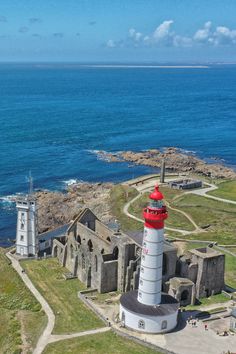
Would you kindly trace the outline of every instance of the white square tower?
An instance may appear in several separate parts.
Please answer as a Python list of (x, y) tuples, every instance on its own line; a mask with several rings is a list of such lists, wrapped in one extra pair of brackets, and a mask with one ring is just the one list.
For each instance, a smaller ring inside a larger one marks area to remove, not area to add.
[(37, 234), (36, 201), (32, 194), (27, 196), (23, 196), (19, 197), (16, 201), (17, 215), (17, 219), (16, 242), (16, 254), (23, 256), (34, 256), (37, 254), (38, 250)]

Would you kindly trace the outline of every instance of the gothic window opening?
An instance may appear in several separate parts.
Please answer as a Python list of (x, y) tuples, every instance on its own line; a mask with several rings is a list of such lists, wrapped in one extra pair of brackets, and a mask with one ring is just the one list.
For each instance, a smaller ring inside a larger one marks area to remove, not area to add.
[(88, 244), (88, 248), (90, 252), (93, 252), (93, 244), (91, 240), (89, 240), (87, 246)]
[(96, 254), (94, 260), (95, 258), (95, 272), (97, 272), (98, 268), (98, 263), (97, 256)]
[(81, 239), (80, 235), (78, 235), (76, 236), (76, 240), (80, 245), (81, 243)]
[(113, 259), (116, 260), (118, 259), (119, 254), (119, 250), (117, 246), (113, 249)]

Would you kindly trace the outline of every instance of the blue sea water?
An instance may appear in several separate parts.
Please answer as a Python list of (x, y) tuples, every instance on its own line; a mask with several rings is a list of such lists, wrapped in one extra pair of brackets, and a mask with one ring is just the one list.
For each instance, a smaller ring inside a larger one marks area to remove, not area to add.
[[(140, 166), (129, 168), (127, 164), (110, 164), (97, 158), (94, 150), (118, 151), (123, 150), (139, 150), (169, 146), (175, 146), (192, 151), (205, 158), (216, 156), (224, 160), (227, 165), (236, 165), (236, 66), (211, 66), (207, 68), (163, 69), (159, 68), (103, 68), (74, 65), (7, 65), (1, 64), (0, 69), (0, 198), (27, 191), (27, 176), (30, 170), (34, 178), (35, 188), (64, 189), (66, 180), (77, 179), (89, 181), (119, 181), (152, 171), (150, 168)], [(14, 238), (15, 228), (15, 213), (14, 206), (8, 202), (6, 198), (0, 202), (0, 244), (5, 246), (7, 238)]]

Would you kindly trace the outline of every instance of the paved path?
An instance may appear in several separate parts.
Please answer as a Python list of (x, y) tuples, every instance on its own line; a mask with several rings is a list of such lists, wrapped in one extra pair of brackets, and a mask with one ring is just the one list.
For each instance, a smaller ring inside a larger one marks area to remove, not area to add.
[(41, 305), (48, 318), (48, 322), (47, 325), (39, 339), (35, 349), (34, 348), (33, 354), (41, 354), (48, 343), (55, 323), (55, 316), (51, 308), (44, 298), (35, 287), (29, 278), (26, 273), (24, 273), (19, 261), (10, 253), (12, 252), (9, 252), (5, 255), (11, 260), (13, 268), (17, 271), (19, 275), (25, 284), (29, 289)]
[(111, 327), (103, 327), (98, 329), (81, 332), (65, 335), (51, 335), (50, 340), (49, 338), (49, 343), (57, 342), (58, 341), (70, 339), (79, 337), (89, 335), (100, 333), (103, 333), (108, 331), (111, 330)]
[[(140, 198), (143, 192), (146, 192), (155, 185), (155, 181), (154, 180), (152, 183), (152, 186), (148, 185), (149, 186), (145, 188), (144, 186), (142, 189), (143, 190), (138, 192), (140, 193), (136, 196), (134, 198), (124, 205), (123, 209), (123, 213), (127, 215), (129, 217), (139, 222), (144, 222), (142, 219), (137, 217), (133, 215), (128, 211), (131, 204), (135, 202), (136, 200)], [(188, 231), (186, 230), (168, 227), (165, 227), (165, 230), (173, 231), (179, 233), (183, 235), (188, 235), (193, 233), (197, 231), (198, 232), (203, 231), (198, 228), (198, 227), (190, 217), (189, 215), (188, 218), (192, 223), (193, 225), (197, 227), (196, 230), (192, 231)], [(173, 208), (169, 206), (170, 208), (179, 212), (180, 212), (186, 216), (187, 215), (186, 213)]]
[(207, 198), (219, 201), (223, 201), (222, 202), (236, 205), (236, 201), (231, 200), (218, 197), (207, 194), (211, 191), (219, 189), (218, 188), (218, 186), (208, 183), (204, 183), (209, 186), (206, 188), (199, 189), (195, 190), (190, 190), (192, 191), (185, 192), (185, 194), (193, 194), (206, 197)]
[(43, 332), (38, 341), (36, 347), (33, 352), (33, 354), (41, 354), (47, 345), (49, 343), (72, 338), (88, 335), (105, 332), (110, 330), (109, 326), (93, 330), (62, 335), (53, 335), (51, 334), (55, 324), (55, 316), (51, 308), (43, 296), (39, 292), (35, 287), (21, 266), (19, 260), (12, 255), (10, 251), (6, 255), (11, 262), (13, 267), (17, 272), (25, 284), (41, 305), (48, 318), (48, 322), (46, 327)]

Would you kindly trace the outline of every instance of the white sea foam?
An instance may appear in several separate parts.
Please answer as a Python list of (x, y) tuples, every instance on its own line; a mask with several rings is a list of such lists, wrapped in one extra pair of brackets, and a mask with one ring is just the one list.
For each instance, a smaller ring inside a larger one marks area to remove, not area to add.
[(10, 195), (6, 196), (1, 196), (0, 199), (0, 205), (1, 209), (8, 210), (12, 209), (14, 206), (16, 199), (17, 195)]
[(78, 183), (78, 180), (76, 179), (68, 179), (70, 180), (66, 180), (62, 182), (68, 186), (74, 185), (74, 184)]
[(114, 155), (115, 156), (120, 154), (122, 152), (120, 151), (114, 152), (110, 152), (103, 150), (85, 150), (88, 152), (92, 154), (96, 155), (98, 161), (99, 160), (109, 162), (111, 161), (110, 154)]

